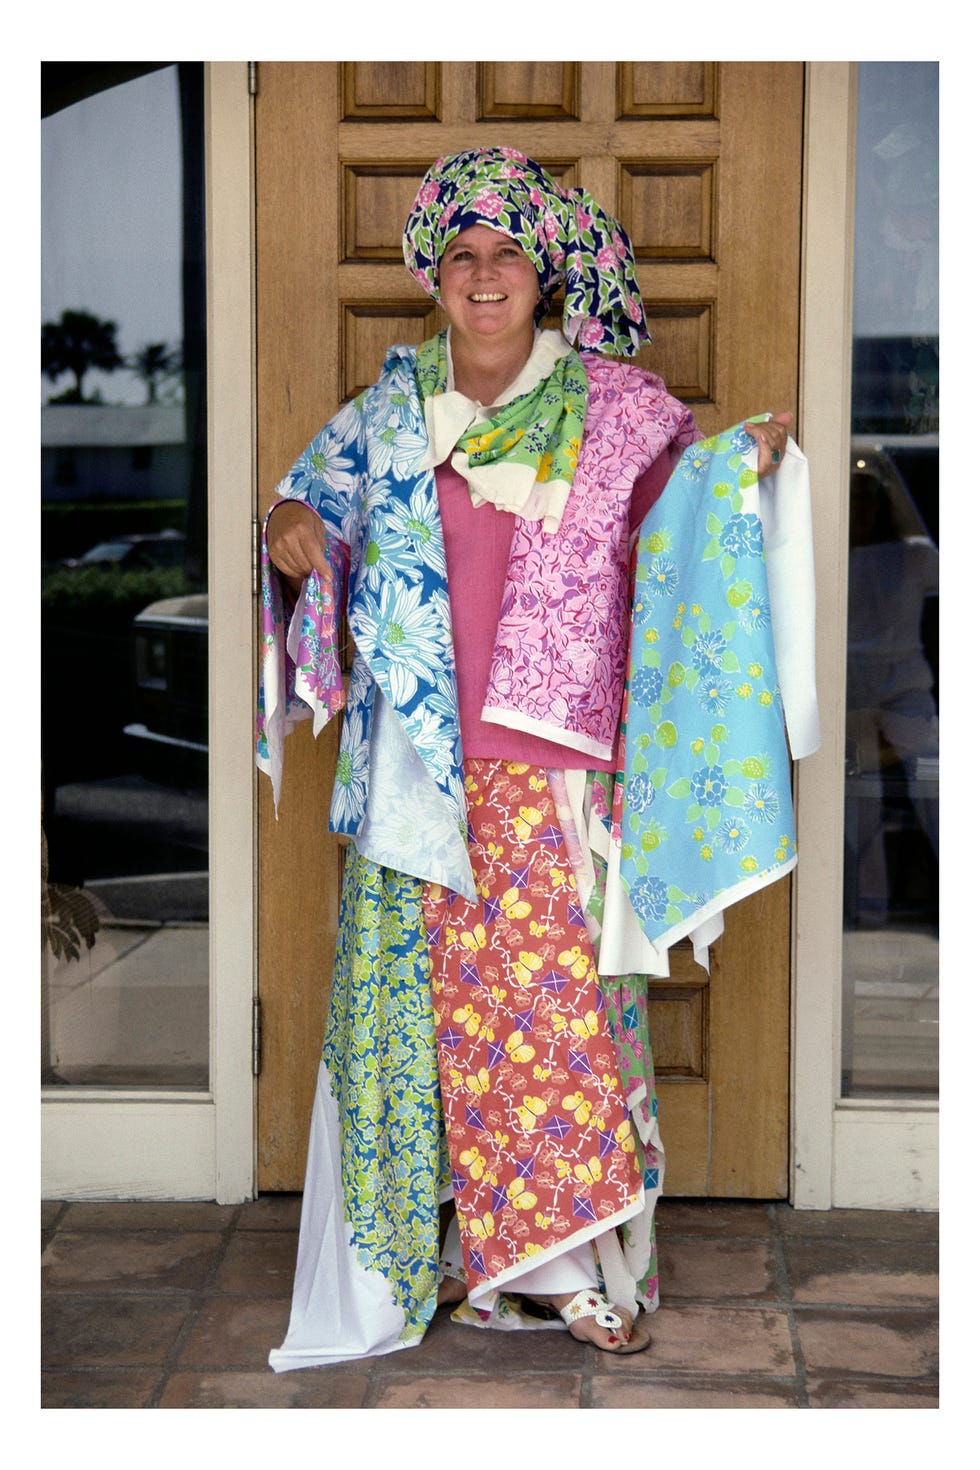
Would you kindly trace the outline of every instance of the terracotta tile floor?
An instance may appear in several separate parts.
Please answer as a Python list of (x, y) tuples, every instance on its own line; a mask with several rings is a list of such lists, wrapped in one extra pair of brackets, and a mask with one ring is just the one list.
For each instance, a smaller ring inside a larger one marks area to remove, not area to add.
[(587, 1349), (563, 1334), (481, 1332), (452, 1323), (442, 1310), (419, 1348), (366, 1362), (275, 1375), (265, 1362), (286, 1331), (300, 1198), (272, 1194), (236, 1207), (202, 1203), (44, 1203), (42, 1207), (42, 1408), (496, 1407), (501, 1408), (934, 1408), (938, 1406), (938, 1217), (933, 1214), (859, 1211), (803, 1212), (782, 1204), (665, 1200), (660, 1207), (662, 1309), (651, 1321), (654, 1343), (645, 1354), (616, 1359)]

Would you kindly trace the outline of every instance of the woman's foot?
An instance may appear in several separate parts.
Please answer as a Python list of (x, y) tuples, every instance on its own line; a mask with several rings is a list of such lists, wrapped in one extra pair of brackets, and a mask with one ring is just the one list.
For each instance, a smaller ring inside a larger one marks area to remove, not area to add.
[(438, 1282), (437, 1306), (454, 1305), (464, 1300), (467, 1294), (465, 1282), (453, 1276), (447, 1274)]
[(603, 1351), (615, 1353), (631, 1353), (641, 1351), (650, 1344), (650, 1336), (644, 1329), (635, 1327), (631, 1313), (622, 1307), (614, 1306), (597, 1290), (560, 1294), (540, 1299), (541, 1303), (550, 1306), (567, 1324), (570, 1334), (578, 1340), (589, 1343)]

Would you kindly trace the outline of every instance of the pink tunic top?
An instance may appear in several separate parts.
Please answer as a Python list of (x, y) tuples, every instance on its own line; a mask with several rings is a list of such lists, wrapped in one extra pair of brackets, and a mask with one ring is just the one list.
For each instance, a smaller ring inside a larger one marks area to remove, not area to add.
[[(446, 553), (464, 757), (505, 758), (559, 768), (587, 768), (611, 772), (616, 770), (616, 759), (604, 761), (527, 732), (481, 719), (516, 517), (490, 504), (473, 507), (466, 481), (446, 462), (435, 470)], [(681, 451), (667, 449), (636, 481), (630, 504), (630, 530), (635, 532), (660, 494)]]

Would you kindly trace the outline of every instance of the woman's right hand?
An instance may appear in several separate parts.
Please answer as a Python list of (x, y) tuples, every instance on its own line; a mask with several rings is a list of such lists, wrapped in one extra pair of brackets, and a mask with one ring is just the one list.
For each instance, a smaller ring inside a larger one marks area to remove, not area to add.
[(284, 501), (275, 507), (269, 518), (266, 531), (266, 541), (270, 559), (286, 579), (293, 593), (297, 595), (312, 569), (329, 581), (331, 574), (326, 558), (324, 527), (320, 517), (310, 506), (298, 501)]

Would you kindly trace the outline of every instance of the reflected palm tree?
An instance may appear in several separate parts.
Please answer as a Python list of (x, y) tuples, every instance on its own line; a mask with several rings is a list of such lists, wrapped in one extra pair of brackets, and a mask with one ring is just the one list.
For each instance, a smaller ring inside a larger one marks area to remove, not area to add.
[(162, 381), (179, 373), (182, 367), (182, 355), (179, 348), (175, 348), (164, 342), (146, 344), (128, 360), (127, 365), (141, 380), (145, 384), (147, 392), (146, 405), (155, 405), (159, 400), (159, 388)]
[(94, 369), (110, 372), (125, 365), (116, 343), (117, 324), (110, 320), (101, 320), (88, 311), (65, 309), (57, 322), (47, 321), (42, 324), (41, 339), (42, 373), (53, 382), (67, 372), (75, 378), (75, 384), (51, 402), (81, 404), (98, 400), (85, 398), (83, 388), (84, 375)]

